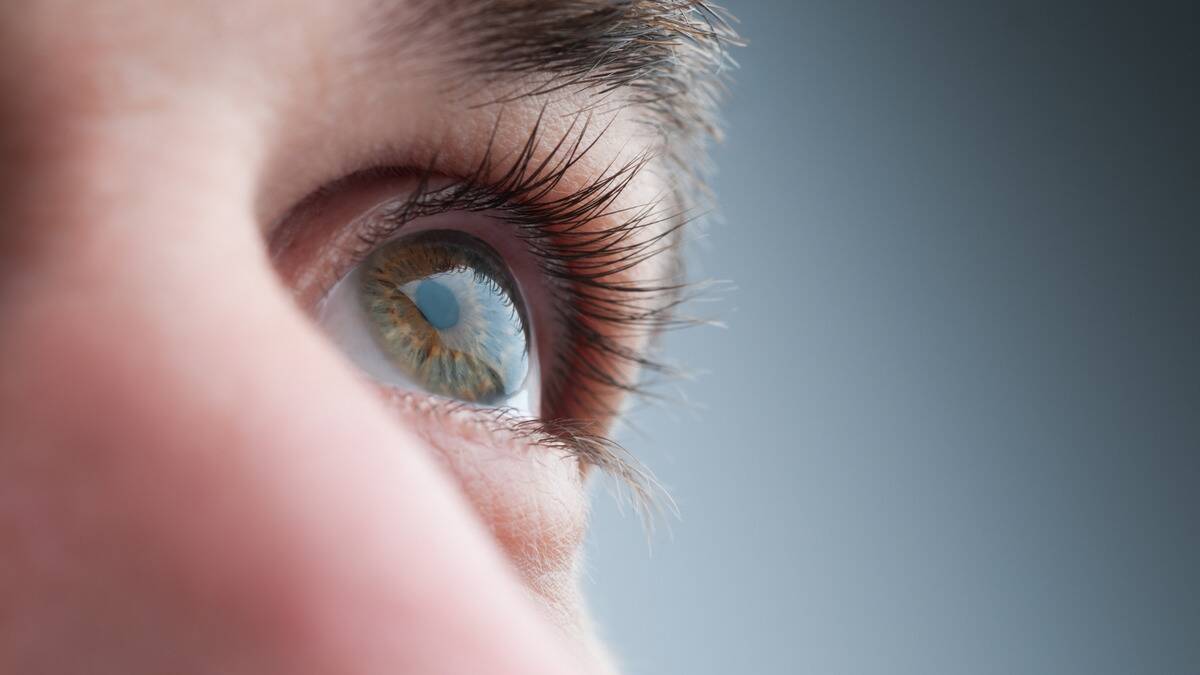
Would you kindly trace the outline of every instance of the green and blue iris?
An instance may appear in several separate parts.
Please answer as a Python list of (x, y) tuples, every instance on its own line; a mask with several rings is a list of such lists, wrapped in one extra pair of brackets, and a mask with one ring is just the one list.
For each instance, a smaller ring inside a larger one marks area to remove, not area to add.
[(460, 400), (491, 405), (501, 403), (521, 389), (528, 371), (528, 350), (524, 311), (512, 279), (498, 254), (479, 239), (456, 231), (426, 231), (381, 246), (367, 259), (359, 293), (375, 338), (395, 366), (427, 392)]

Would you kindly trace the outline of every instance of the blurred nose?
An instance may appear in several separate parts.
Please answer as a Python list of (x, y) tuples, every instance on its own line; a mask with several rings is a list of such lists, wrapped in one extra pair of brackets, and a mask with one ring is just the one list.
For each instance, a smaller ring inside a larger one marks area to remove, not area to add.
[[(332, 366), (272, 275), (253, 213), (256, 134), (218, 89), (194, 82), (170, 93), (117, 59), (74, 62), (42, 53), (25, 61), (36, 77), (20, 78), (7, 65), (0, 130), (0, 500), (0, 595), (6, 608), (0, 615), (0, 671), (16, 654), (54, 652), (53, 641), (70, 640), (72, 654), (137, 667), (159, 666), (154, 646), (130, 650), (151, 663), (129, 663), (114, 653), (140, 633), (164, 640), (157, 657), (189, 660), (172, 635), (229, 644), (297, 620), (283, 610), (316, 601), (293, 595), (305, 579), (319, 576), (315, 563), (280, 574), (274, 555), (320, 547), (320, 519), (331, 515), (295, 505), (317, 533), (308, 544), (271, 494), (298, 490), (319, 498), (332, 490), (315, 477), (322, 472), (332, 481), (353, 468), (329, 468), (328, 449), (375, 444), (386, 431), (352, 402), (363, 398)], [(197, 664), (206, 646), (191, 644)], [(263, 593), (251, 601), (251, 579)], [(345, 424), (320, 424), (335, 414)]]
[[(261, 144), (269, 135), (239, 97), (214, 79), (167, 76), (135, 58), (63, 56), (76, 47), (69, 36), (26, 49), (13, 42), (0, 70), (5, 92), (0, 109), (0, 549), (0, 671), (15, 672), (47, 654), (62, 672), (201, 672), (209, 654), (235, 651), (294, 662), (282, 670), (244, 659), (227, 672), (322, 672), (356, 672), (351, 663), (402, 663), (427, 673), (452, 649), (497, 664), (495, 672), (563, 672), (527, 667), (550, 652), (539, 624), (466, 506), (411, 435), (394, 425), (370, 391), (338, 361), (291, 301), (269, 264), (254, 209)], [(384, 629), (404, 620), (402, 635)]]
[[(150, 422), (157, 406), (173, 408), (200, 390), (217, 397), (233, 370), (215, 367), (230, 337), (255, 325), (235, 297), (271, 296), (273, 289), (263, 264), (251, 208), (254, 135), (236, 120), (215, 89), (198, 88), (178, 97), (152, 86), (139, 89), (130, 79), (140, 76), (117, 57), (81, 63), (42, 53), (23, 55), (35, 77), (19, 80), (6, 66), (7, 84), (0, 134), (0, 214), (3, 218), (0, 253), (0, 301), (5, 315), (4, 348), (6, 383), (46, 390), (21, 397), (24, 405), (59, 409), (75, 421), (93, 415), (95, 424), (111, 418), (119, 406), (144, 413), (129, 419)], [(72, 433), (61, 417), (46, 432)], [(90, 427), (89, 443), (103, 442), (96, 427)], [(127, 427), (121, 434), (145, 433)]]
[(287, 308), (265, 262), (252, 208), (255, 135), (233, 115), (217, 93), (198, 90), (184, 97), (125, 96), (119, 87), (103, 92), (102, 83), (120, 80), (117, 64), (96, 63), (92, 71), (78, 65), (57, 81), (44, 78), (13, 97), (5, 118), (1, 214), (4, 219), (0, 296), (6, 324), (0, 358), (5, 360), (6, 383), (23, 388), (20, 405), (38, 409), (31, 422), (52, 411), (61, 417), (47, 421), (46, 434), (88, 434), (63, 441), (124, 446), (166, 442), (174, 430), (192, 429), (177, 418), (189, 401), (204, 402), (209, 414), (235, 420), (233, 402), (246, 406), (246, 384), (260, 365), (253, 355), (269, 352), (271, 336), (288, 318)]

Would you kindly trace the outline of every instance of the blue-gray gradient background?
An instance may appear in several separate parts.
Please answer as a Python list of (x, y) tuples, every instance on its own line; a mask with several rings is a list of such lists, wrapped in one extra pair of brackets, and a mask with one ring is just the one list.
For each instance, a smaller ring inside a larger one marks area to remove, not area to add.
[(645, 434), (623, 437), (671, 487), (684, 515), (649, 550), (636, 522), (599, 497), (589, 552), (589, 592), (605, 632), (631, 675), (776, 674), (1198, 674), (1200, 669), (1200, 147), (1197, 141), (1200, 25), (1196, 10), (1133, 5), (1122, 13), (1103, 3), (811, 2), (727, 0), (751, 46), (741, 50), (715, 186), (724, 216), (694, 253), (696, 275), (734, 280), (739, 288), (716, 307), (729, 329), (693, 329), (667, 340), (673, 356), (708, 373), (682, 391), (705, 410), (642, 408), (634, 417)]

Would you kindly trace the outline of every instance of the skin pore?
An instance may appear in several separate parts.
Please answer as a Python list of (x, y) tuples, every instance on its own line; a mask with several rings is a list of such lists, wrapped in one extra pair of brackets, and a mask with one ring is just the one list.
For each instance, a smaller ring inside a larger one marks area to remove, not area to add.
[[(637, 485), (642, 476), (603, 436), (646, 362), (644, 354), (680, 291), (672, 248), (699, 175), (698, 162), (728, 33), (698, 2), (405, 2), (401, 0), (115, 1), (37, 0), (0, 9), (0, 365), (0, 673), (613, 673), (591, 625), (577, 585), (587, 512), (584, 478), (592, 465), (610, 469)], [(397, 227), (419, 228), (434, 218), (475, 222), (520, 275), (545, 286), (538, 352), (549, 379), (539, 425), (376, 382), (360, 373), (314, 320), (330, 284), (355, 264), (363, 214), (392, 204), (418, 204)], [(431, 185), (504, 184), (503, 201), (419, 197)], [(542, 258), (525, 258), (525, 242), (540, 243)]]

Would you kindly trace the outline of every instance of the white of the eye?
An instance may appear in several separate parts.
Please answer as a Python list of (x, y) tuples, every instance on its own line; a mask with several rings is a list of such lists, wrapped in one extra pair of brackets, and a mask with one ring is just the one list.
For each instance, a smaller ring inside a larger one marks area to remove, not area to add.
[[(353, 363), (367, 374), (383, 384), (413, 391), (424, 391), (423, 387), (393, 364), (378, 342), (371, 328), (370, 319), (361, 302), (359, 290), (361, 286), (365, 265), (360, 264), (335, 284), (320, 306), (318, 314), (318, 322), (326, 333), (350, 359)], [(530, 362), (530, 370), (526, 377), (524, 386), (501, 404), (505, 407), (513, 408), (519, 415), (533, 415), (532, 400), (529, 389), (536, 376), (534, 366)]]

